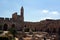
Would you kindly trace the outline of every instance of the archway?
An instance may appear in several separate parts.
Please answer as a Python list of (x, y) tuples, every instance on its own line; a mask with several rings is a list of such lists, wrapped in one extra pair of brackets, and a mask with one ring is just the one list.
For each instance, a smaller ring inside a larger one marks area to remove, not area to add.
[(12, 27), (15, 28), (15, 24), (12, 24)]
[(60, 26), (58, 29), (58, 33), (60, 36)]
[(24, 27), (26, 28), (26, 24)]
[(2, 25), (0, 25), (0, 30), (2, 30)]
[(3, 30), (6, 31), (8, 30), (8, 25), (5, 23), (3, 27)]
[(56, 28), (53, 28), (53, 33), (56, 33)]

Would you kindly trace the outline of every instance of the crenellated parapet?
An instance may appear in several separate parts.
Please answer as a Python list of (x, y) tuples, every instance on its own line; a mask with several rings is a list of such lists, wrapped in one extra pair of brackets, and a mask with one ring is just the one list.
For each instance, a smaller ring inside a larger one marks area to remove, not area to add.
[(3, 20), (9, 21), (10, 19), (11, 18), (6, 18)]
[(4, 18), (2, 17), (0, 17), (0, 20), (4, 20)]
[(13, 19), (11, 18), (6, 18), (0, 17), (0, 21), (9, 21)]

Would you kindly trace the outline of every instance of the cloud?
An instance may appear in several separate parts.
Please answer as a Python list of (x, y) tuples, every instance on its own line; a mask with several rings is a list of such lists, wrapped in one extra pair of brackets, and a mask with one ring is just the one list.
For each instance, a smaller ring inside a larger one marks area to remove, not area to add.
[(57, 11), (54, 11), (50, 13), (54, 14), (59, 14), (59, 12)]
[(46, 10), (42, 10), (42, 13), (48, 13), (50, 11)]
[(58, 11), (54, 11), (44, 10), (39, 11), (42, 13), (49, 14), (54, 14), (55, 15), (60, 13)]

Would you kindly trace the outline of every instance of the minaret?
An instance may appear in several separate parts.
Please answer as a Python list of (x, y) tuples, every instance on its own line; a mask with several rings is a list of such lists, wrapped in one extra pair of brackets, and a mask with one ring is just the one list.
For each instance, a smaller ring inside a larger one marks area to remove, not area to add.
[(22, 5), (21, 10), (21, 17), (25, 17), (23, 16), (24, 14), (24, 9)]
[(20, 14), (21, 18), (20, 16), (21, 23), (20, 21), (21, 24), (21, 27), (25, 26), (24, 25), (24, 9), (22, 5), (21, 9), (21, 13), (20, 11), (21, 15)]

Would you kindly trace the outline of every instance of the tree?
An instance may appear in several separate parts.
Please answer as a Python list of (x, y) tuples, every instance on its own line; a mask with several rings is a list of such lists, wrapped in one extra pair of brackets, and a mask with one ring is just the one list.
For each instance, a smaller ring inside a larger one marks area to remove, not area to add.
[(29, 32), (29, 28), (25, 28), (25, 32)]
[(30, 36), (32, 33), (33, 35), (33, 32), (31, 28), (29, 31)]
[(10, 27), (9, 32), (14, 36), (12, 37), (16, 37), (17, 31), (14, 24), (13, 24), (11, 28)]
[(3, 28), (2, 30), (3, 25), (1, 23), (0, 26), (0, 34), (3, 33)]

